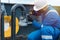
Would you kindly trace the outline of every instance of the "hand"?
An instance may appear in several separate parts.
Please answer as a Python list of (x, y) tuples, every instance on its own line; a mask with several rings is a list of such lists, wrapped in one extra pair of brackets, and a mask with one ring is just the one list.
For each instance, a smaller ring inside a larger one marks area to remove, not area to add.
[(33, 20), (30, 14), (29, 16), (28, 14), (27, 19), (28, 17), (28, 21), (33, 21)]

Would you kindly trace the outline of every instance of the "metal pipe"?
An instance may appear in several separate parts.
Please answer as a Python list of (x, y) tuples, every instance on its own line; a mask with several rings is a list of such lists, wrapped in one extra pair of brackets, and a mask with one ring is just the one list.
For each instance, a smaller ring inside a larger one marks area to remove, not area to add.
[(24, 6), (19, 4), (15, 4), (11, 9), (11, 15), (12, 13), (11, 18), (12, 18), (11, 21), (11, 40), (15, 40), (16, 34), (15, 36), (16, 30), (15, 32), (16, 28), (16, 15), (15, 10), (20, 7), (24, 7), (23, 8), (25, 11), (25, 7)]
[(0, 5), (0, 37), (1, 37), (0, 40), (1, 40), (2, 37), (1, 36), (1, 12), (2, 14), (1, 9), (1, 2)]
[(4, 13), (2, 13), (1, 16), (1, 40), (4, 40)]
[(16, 22), (16, 16), (15, 12), (12, 12), (11, 19), (11, 40), (15, 40), (15, 36), (16, 24), (15, 26)]

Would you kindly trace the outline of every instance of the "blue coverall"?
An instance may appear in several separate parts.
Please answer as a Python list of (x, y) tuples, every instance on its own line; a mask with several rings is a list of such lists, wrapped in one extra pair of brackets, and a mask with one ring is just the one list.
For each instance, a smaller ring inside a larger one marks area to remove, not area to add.
[[(34, 20), (32, 24), (35, 25), (33, 26), (41, 29), (39, 29), (33, 32), (28, 35), (28, 40), (58, 40), (58, 39), (60, 32), (59, 30), (60, 26), (60, 18), (57, 12), (53, 7), (49, 6), (48, 9), (49, 11), (45, 14), (47, 15), (41, 15), (40, 14), (41, 18), (45, 18), (42, 20), (42, 23), (37, 22), (39, 21)], [(43, 27), (41, 28), (41, 26), (43, 23)]]

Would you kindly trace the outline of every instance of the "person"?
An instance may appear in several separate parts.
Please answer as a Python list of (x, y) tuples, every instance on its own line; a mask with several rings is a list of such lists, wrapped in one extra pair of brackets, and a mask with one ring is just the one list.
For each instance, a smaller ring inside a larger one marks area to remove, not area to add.
[[(33, 27), (39, 28), (39, 29), (33, 32), (28, 35), (28, 40), (58, 40), (58, 39), (60, 32), (59, 30), (60, 26), (60, 20), (58, 12), (50, 5), (48, 5), (46, 0), (39, 0), (34, 3), (33, 11), (32, 15), (36, 18), (34, 18), (32, 24), (35, 26)], [(32, 18), (33, 18), (33, 17), (32, 16)]]

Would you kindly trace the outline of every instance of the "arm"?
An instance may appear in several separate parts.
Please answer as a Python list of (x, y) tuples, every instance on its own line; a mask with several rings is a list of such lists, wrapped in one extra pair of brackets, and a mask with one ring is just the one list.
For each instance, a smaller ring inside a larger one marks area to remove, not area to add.
[(32, 15), (28, 15), (28, 21), (32, 21), (32, 25), (37, 28), (40, 28), (41, 25), (38, 21), (36, 17), (37, 16)]
[(41, 28), (41, 25), (38, 21), (34, 20), (33, 19), (32, 25), (37, 28)]

